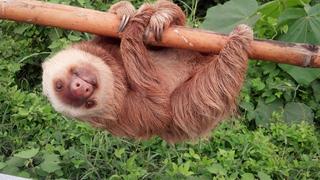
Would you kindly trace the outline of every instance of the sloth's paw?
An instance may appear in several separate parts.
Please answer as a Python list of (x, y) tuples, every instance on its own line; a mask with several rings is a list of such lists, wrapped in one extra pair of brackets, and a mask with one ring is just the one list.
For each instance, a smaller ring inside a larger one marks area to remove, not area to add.
[(130, 19), (135, 13), (136, 11), (134, 6), (128, 1), (121, 1), (117, 3), (112, 5), (108, 11), (110, 13), (112, 13), (118, 16), (121, 20), (118, 30), (120, 32), (122, 32), (126, 26)]

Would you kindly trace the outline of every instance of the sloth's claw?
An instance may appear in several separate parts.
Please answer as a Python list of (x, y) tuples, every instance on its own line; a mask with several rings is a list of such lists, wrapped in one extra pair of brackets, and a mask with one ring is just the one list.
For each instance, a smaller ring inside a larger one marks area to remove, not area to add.
[(118, 28), (118, 32), (123, 32), (130, 19), (135, 13), (135, 7), (128, 1), (120, 1), (120, 2), (113, 4), (108, 11), (110, 13), (114, 14), (120, 18), (121, 18), (121, 20)]
[(162, 40), (162, 34), (164, 30), (164, 28), (160, 26), (157, 26), (155, 32), (154, 30), (155, 34), (155, 40), (159, 42), (160, 41)]
[(130, 19), (130, 16), (128, 15), (123, 15), (121, 19), (120, 26), (119, 24), (118, 32), (122, 32), (124, 30)]

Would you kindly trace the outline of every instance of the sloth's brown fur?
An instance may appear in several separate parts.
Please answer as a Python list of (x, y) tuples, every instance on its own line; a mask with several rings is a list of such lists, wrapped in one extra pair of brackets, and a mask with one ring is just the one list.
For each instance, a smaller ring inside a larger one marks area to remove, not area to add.
[[(252, 39), (252, 32), (250, 28), (244, 25), (238, 26), (230, 35), (227, 43), (218, 56), (201, 54), (197, 52), (177, 49), (164, 49), (150, 50), (143, 44), (143, 36), (146, 31), (151, 31), (160, 24), (167, 26), (171, 24), (184, 24), (185, 17), (180, 9), (175, 5), (166, 1), (160, 1), (155, 5), (143, 5), (131, 19), (121, 36), (121, 43), (110, 38), (100, 37), (90, 41), (75, 44), (69, 49), (77, 49), (88, 53), (100, 59), (111, 69), (113, 81), (111, 94), (106, 102), (101, 102), (97, 96), (97, 104), (104, 104), (104, 108), (109, 109), (85, 116), (77, 117), (89, 122), (98, 127), (103, 128), (115, 135), (141, 139), (146, 139), (156, 135), (172, 143), (188, 139), (193, 139), (206, 134), (211, 130), (223, 119), (236, 109), (236, 98), (239, 93), (246, 73), (249, 45)], [(83, 108), (78, 111), (85, 111)]]

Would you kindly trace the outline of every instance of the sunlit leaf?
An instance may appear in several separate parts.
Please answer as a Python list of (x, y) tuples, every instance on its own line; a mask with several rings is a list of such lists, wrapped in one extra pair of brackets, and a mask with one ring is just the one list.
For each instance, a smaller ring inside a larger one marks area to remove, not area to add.
[(218, 5), (208, 9), (207, 14), (203, 23), (200, 27), (204, 29), (212, 30), (218, 32), (224, 33), (228, 33), (231, 32), (234, 27), (239, 24), (247, 24), (251, 26), (254, 25), (259, 18), (259, 14), (256, 14), (258, 7), (258, 3), (254, 0), (232, 0), (227, 2), (222, 5)]
[(33, 148), (33, 149), (22, 151), (14, 155), (16, 157), (22, 158), (25, 159), (29, 159), (33, 157), (39, 152), (39, 148)]
[[(264, 15), (270, 17), (279, 17), (279, 16), (283, 11), (284, 9), (291, 8), (304, 5), (305, 4), (307, 4), (311, 1), (309, 0), (285, 0), (287, 1), (279, 0), (274, 0), (264, 4), (259, 7), (259, 12), (260, 12)], [(301, 9), (300, 7), (299, 9)]]

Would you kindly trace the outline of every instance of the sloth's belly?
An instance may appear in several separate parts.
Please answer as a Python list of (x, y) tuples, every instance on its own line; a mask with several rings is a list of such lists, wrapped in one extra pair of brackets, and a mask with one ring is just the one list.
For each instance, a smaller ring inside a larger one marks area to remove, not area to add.
[(164, 50), (153, 51), (149, 51), (150, 55), (164, 75), (168, 84), (170, 93), (173, 91), (190, 77), (196, 64), (196, 62), (192, 60), (197, 59), (198, 53), (193, 52), (185, 50), (175, 49), (162, 49)]

